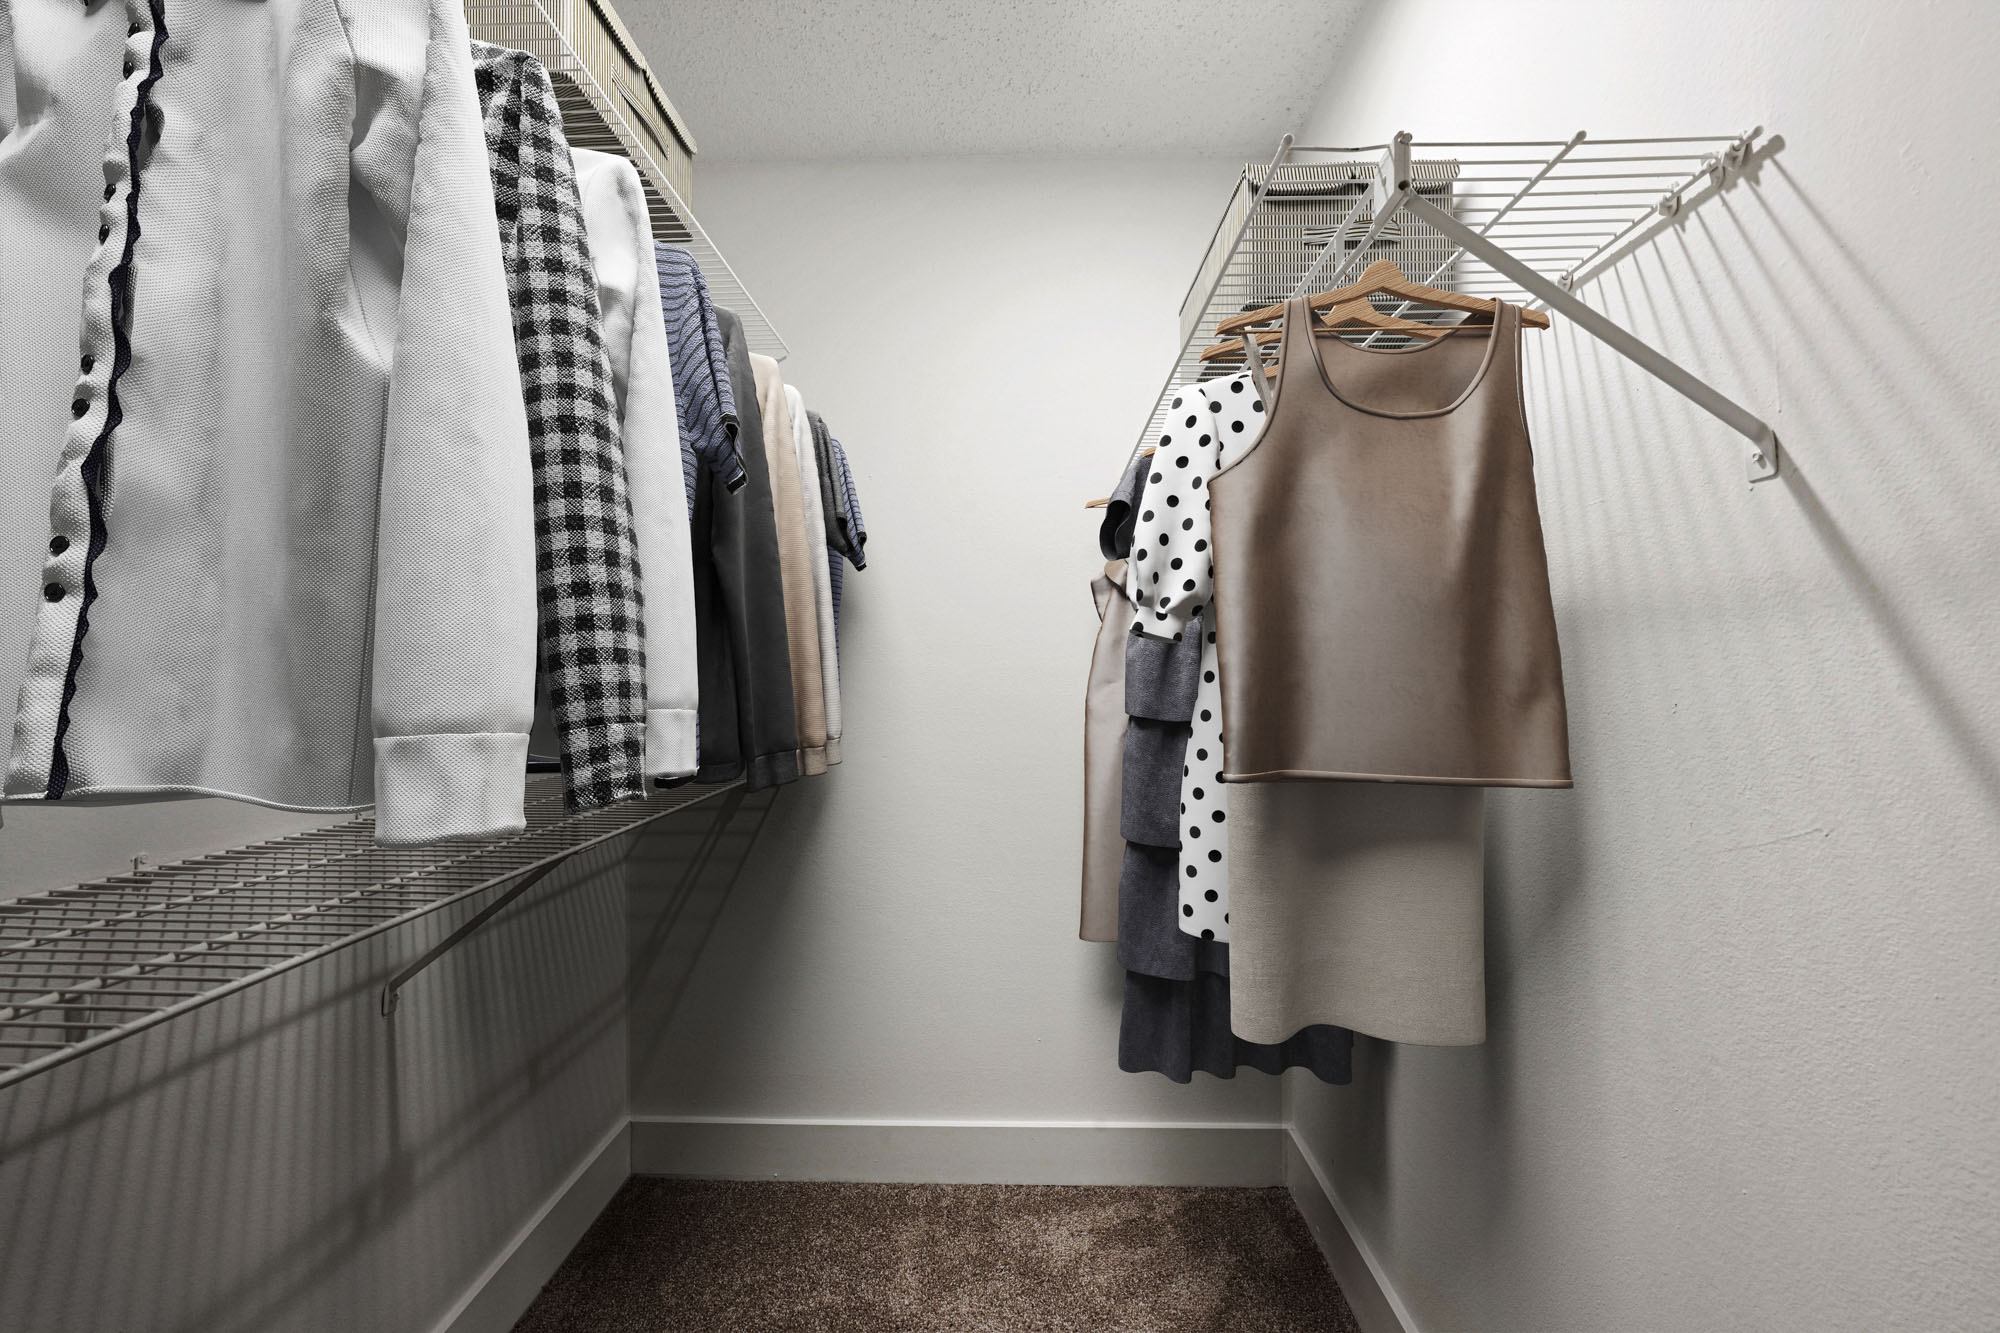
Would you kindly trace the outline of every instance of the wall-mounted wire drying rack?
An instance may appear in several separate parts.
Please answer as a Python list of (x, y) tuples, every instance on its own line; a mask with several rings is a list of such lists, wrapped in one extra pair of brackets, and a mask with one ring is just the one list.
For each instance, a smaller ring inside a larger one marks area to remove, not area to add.
[(783, 361), (789, 348), (697, 220), (688, 202), (686, 159), (692, 152), (692, 141), (659, 90), (607, 0), (466, 0), (467, 25), (473, 38), (533, 54), (550, 73), (562, 111), (565, 136), (571, 144), (628, 157), (637, 167), (647, 196), (654, 239), (686, 249), (699, 265), (715, 302), (739, 314), (749, 349)]
[(394, 1013), (401, 987), (568, 857), (720, 796), (711, 838), (719, 837), (745, 793), (741, 781), (657, 791), (650, 798), (575, 815), (565, 813), (560, 777), (528, 779), (526, 831), (506, 838), (409, 848), (375, 846), (372, 815), (301, 834), (0, 903), (0, 1087), (17, 1082), (367, 939), (505, 885), (505, 889), (387, 983), (381, 996), (384, 1016)]
[[(1753, 483), (1778, 475), (1777, 436), (1763, 420), (1587, 305), (1575, 293), (1652, 233), (1724, 183), (1749, 161), (1762, 127), (1735, 135), (1591, 139), (1581, 130), (1565, 140), (1430, 143), (1399, 133), (1390, 143), (1353, 147), (1301, 147), (1287, 134), (1269, 163), (1246, 166), (1181, 307), (1182, 347), (1132, 455), (1160, 437), (1170, 401), (1184, 385), (1239, 369), (1241, 365), (1200, 361), (1221, 320), (1298, 295), (1342, 286), (1373, 259), (1392, 258), (1418, 283), (1550, 309), (1608, 344), (1750, 440), (1747, 473)], [(1377, 298), (1383, 312), (1440, 324), (1462, 317)], [(1342, 333), (1352, 341), (1381, 345), (1399, 336), (1362, 328)]]

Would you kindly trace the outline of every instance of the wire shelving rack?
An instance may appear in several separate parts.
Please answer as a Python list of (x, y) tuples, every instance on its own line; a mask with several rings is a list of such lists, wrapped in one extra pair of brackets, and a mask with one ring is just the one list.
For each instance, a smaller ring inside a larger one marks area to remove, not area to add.
[(565, 813), (560, 776), (528, 778), (525, 831), (510, 837), (411, 848), (376, 846), (372, 813), (293, 836), (0, 902), (0, 1088), (490, 890), (504, 890), (384, 987), (382, 1012), (394, 1013), (399, 987), (544, 875), (575, 854), (721, 795), (718, 832), (743, 796), (743, 783), (693, 784), (655, 792), (650, 798), (574, 815)]
[[(1561, 305), (1563, 311), (1752, 439), (1750, 478), (1758, 481), (1777, 473), (1776, 439), (1762, 423), (1677, 367), (1678, 381), (1640, 356), (1666, 360), (1569, 298), (1636, 246), (1733, 178), (1752, 157), (1763, 128), (1730, 135), (1592, 139), (1582, 130), (1562, 140), (1426, 142), (1401, 134), (1389, 143), (1346, 147), (1297, 146), (1288, 134), (1268, 163), (1247, 163), (1181, 305), (1181, 349), (1129, 458), (1159, 438), (1172, 398), (1189, 383), (1242, 369), (1241, 360), (1202, 362), (1200, 353), (1217, 339), (1216, 324), (1230, 316), (1350, 282), (1372, 259), (1392, 258), (1417, 282), (1529, 306)], [(1381, 312), (1441, 324), (1463, 316), (1376, 297)], [(1402, 336), (1364, 328), (1342, 332), (1351, 341), (1392, 348)]]

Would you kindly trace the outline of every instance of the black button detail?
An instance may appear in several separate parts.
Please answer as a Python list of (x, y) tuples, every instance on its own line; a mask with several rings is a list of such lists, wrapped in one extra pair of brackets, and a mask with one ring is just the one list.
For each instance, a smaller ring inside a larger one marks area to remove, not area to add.
[(128, 54), (125, 58), (123, 65), (123, 74), (128, 77), (135, 71), (136, 63), (133, 57)]
[(111, 229), (108, 223), (100, 226), (98, 238), (101, 243), (107, 240)]
[(82, 373), (88, 374), (93, 370), (95, 362), (94, 356), (86, 354), (82, 356), (80, 363)]
[(67, 590), (61, 583), (51, 582), (44, 587), (44, 593), (46, 600), (52, 603), (61, 601), (66, 596)]
[(116, 187), (115, 183), (107, 183), (104, 192), (103, 197), (106, 201), (110, 201), (114, 196), (116, 192)]
[(60, 556), (68, 549), (70, 544), (69, 539), (61, 534), (56, 534), (49, 543), (49, 550), (52, 556)]
[(81, 418), (86, 412), (89, 406), (87, 400), (79, 398), (72, 401), (72, 412), (73, 418)]

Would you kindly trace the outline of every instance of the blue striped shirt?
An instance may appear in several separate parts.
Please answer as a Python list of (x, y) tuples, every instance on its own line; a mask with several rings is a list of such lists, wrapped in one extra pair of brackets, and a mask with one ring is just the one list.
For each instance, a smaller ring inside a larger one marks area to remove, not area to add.
[(840, 518), (848, 527), (847, 535), (849, 543), (855, 554), (852, 562), (857, 570), (866, 568), (865, 546), (867, 539), (867, 532), (859, 504), (855, 482), (843, 447), (836, 437), (830, 437), (830, 443), (835, 459), (839, 481), (845, 500), (845, 511)]
[[(843, 448), (838, 439), (828, 435), (836, 476), (837, 492), (844, 500), (837, 520), (845, 529), (852, 550), (854, 567), (858, 570), (866, 567), (865, 546), (867, 535), (852, 474)], [(844, 565), (842, 552), (829, 542), (828, 553), (836, 634), (836, 651), (838, 651), (838, 623), (844, 587)]]
[(746, 478), (737, 442), (738, 422), (721, 335), (705, 279), (691, 254), (680, 248), (656, 243), (656, 265), (669, 342), (689, 512), (692, 517), (698, 465), (704, 465), (732, 493), (742, 487)]

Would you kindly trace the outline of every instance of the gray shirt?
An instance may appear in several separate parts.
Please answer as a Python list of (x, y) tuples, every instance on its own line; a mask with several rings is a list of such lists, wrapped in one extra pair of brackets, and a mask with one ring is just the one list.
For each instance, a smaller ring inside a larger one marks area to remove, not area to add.
[(746, 481), (732, 492), (710, 468), (698, 469), (693, 526), (701, 744), (700, 781), (722, 781), (743, 775), (752, 789), (796, 781), (798, 737), (771, 483), (763, 440), (763, 424), (741, 321), (732, 311), (716, 309), (725, 353), (739, 427), (739, 451)]

